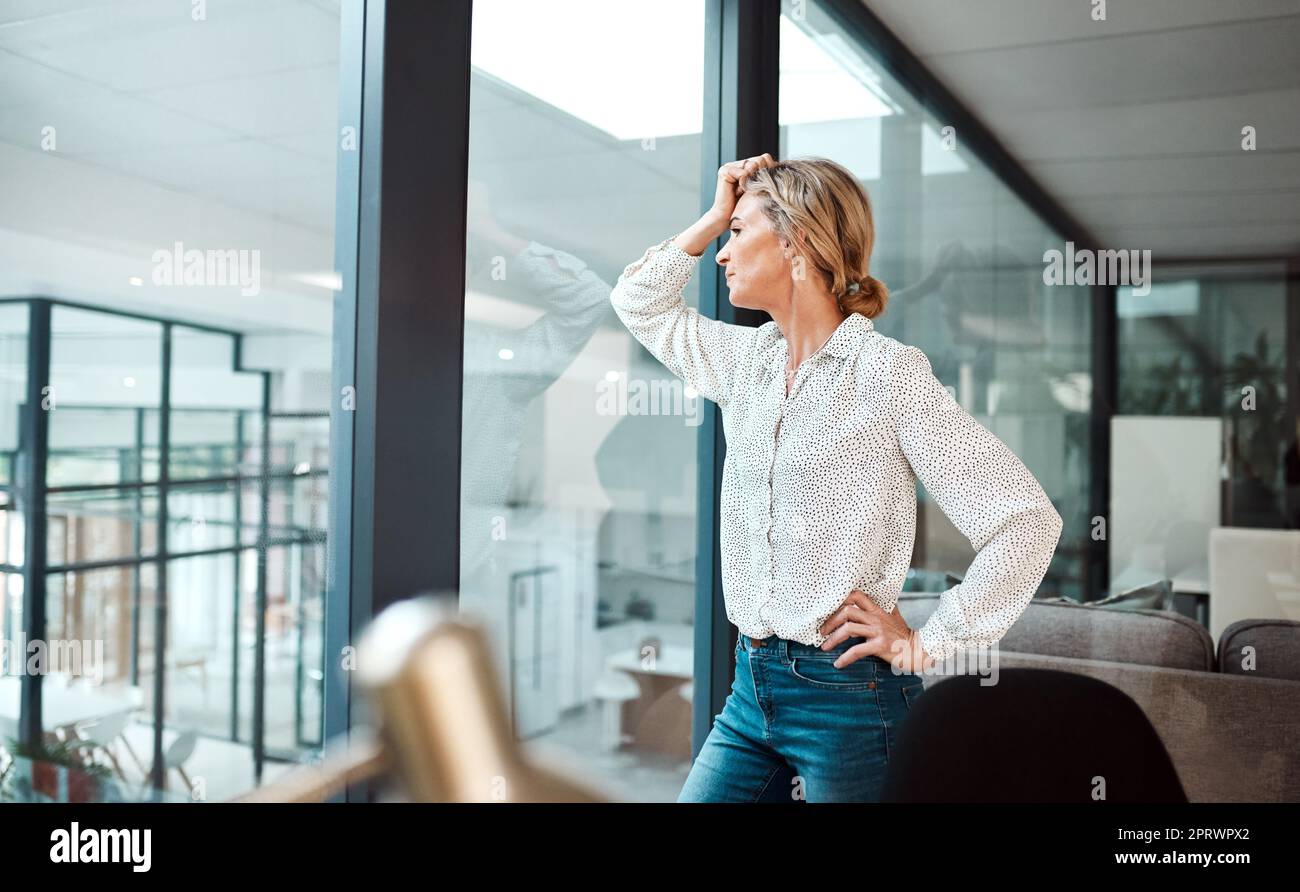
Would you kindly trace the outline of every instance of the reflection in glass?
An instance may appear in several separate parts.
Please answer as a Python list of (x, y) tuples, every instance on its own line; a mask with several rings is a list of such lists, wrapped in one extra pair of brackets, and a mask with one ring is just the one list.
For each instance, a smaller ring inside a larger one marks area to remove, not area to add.
[[(699, 400), (688, 400), (675, 417), (639, 414), (608, 394), (673, 379), (619, 324), (608, 301), (612, 284), (625, 263), (698, 212), (704, 12), (701, 2), (592, 3), (557, 19), (545, 6), (487, 0), (474, 8), (464, 388), (460, 595), (462, 608), (485, 624), (518, 739), (579, 759), (622, 799), (673, 801), (689, 766), (695, 539), (695, 469)], [(659, 36), (679, 48), (665, 58)]]

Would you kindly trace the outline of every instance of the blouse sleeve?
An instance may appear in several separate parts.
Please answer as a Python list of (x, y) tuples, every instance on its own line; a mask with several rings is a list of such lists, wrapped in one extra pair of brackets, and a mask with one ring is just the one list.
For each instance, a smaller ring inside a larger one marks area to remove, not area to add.
[(900, 447), (928, 493), (978, 552), (962, 581), (942, 593), (938, 607), (917, 634), (927, 655), (942, 661), (963, 647), (992, 646), (1005, 634), (1029, 604), (1046, 573), (1062, 531), (1063, 520), (1035, 477), (1002, 441), (968, 414), (936, 378), (926, 355), (914, 346), (903, 346), (890, 372), (891, 398)]
[(543, 391), (558, 379), (581, 351), (608, 313), (607, 297), (610, 286), (581, 260), (570, 253), (531, 241), (514, 259), (530, 292), (541, 300), (546, 312), (537, 320), (520, 330), (495, 333), (493, 344), (508, 346), (514, 353), (510, 366), (512, 374), (526, 384), (526, 389), (534, 394)]
[(643, 256), (626, 267), (613, 288), (610, 298), (617, 314), (635, 338), (674, 375), (696, 390), (699, 394), (725, 408), (730, 400), (738, 369), (755, 336), (757, 328), (727, 323), (706, 317), (686, 304), (682, 294), (700, 258), (683, 251), (671, 238), (647, 249)]

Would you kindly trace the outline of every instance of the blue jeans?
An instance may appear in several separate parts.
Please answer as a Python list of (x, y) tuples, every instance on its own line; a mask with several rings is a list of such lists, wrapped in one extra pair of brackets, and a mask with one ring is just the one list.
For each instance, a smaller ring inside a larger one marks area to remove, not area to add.
[(770, 635), (758, 646), (742, 633), (735, 650), (735, 672), (731, 691), (687, 777), (677, 802), (878, 802), (889, 757), (909, 708), (923, 692), (923, 677), (913, 673), (895, 673), (887, 659), (866, 656), (838, 670), (833, 664), (838, 655), (865, 640), (851, 637), (830, 651)]

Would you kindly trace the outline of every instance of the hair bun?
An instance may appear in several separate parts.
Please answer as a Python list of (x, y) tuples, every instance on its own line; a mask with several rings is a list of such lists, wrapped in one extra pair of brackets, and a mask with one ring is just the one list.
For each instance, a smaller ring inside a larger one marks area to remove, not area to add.
[(841, 309), (851, 312), (858, 312), (870, 318), (874, 318), (884, 312), (888, 297), (888, 289), (878, 280), (869, 274), (863, 276), (860, 280), (848, 283), (840, 300)]

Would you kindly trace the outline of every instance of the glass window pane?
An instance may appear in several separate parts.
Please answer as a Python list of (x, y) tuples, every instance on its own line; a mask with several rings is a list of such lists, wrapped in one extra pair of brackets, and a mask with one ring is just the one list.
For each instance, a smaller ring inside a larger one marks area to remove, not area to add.
[(16, 495), (11, 491), (0, 491), (0, 566), (20, 568), (24, 565), (25, 528), (23, 517)]
[[(119, 691), (130, 684), (130, 666), (133, 613), (137, 599), (137, 569), (134, 565), (86, 571), (49, 574), (47, 578), (47, 633), (51, 657), (50, 674), (65, 683), (75, 680), (83, 681), (105, 692)], [(80, 664), (74, 659), (70, 664), (64, 656), (75, 657), (79, 653), (82, 657)]]
[[(61, 622), (98, 623), (116, 635), (123, 621), (101, 615), (134, 576), (138, 557), (207, 549), (230, 550), (165, 566), (140, 565), (138, 636), (133, 654), (141, 690), (152, 701), (154, 573), (168, 572), (171, 633), (165, 661), (169, 702), (159, 714), (143, 714), (141, 756), (151, 755), (149, 720), (158, 719), (168, 746), (191, 730), (200, 736), (185, 771), (206, 778), (208, 798), (232, 796), (254, 783), (251, 732), (231, 733), (236, 688), (241, 718), (251, 707), (251, 663), (236, 676), (235, 608), (238, 577), (242, 653), (250, 658), (258, 576), (249, 549), (261, 532), (261, 474), (271, 462), (272, 540), (310, 527), (311, 559), (295, 558), (295, 573), (308, 581), (286, 594), (280, 565), (266, 582), (295, 607), (281, 636), (296, 637), (306, 605), (321, 597), (326, 530), (335, 297), (342, 284), (335, 266), (335, 171), (341, 146), (340, 102), (340, 6), (333, 2), (243, 3), (205, 9), (108, 0), (10, 17), (3, 34), (5, 92), (0, 125), (0, 215), (7, 217), (0, 246), (0, 301), (0, 334), (0, 565), (22, 559), (23, 531), (8, 487), (26, 384), (27, 301), (48, 301), (52, 311), (49, 485), (50, 563), (113, 562), (99, 570), (48, 576)], [(318, 664), (301, 673), (313, 687), (295, 734), (277, 734), (263, 778), (314, 754), (322, 737)], [(267, 684), (281, 684), (284, 672), (268, 667)], [(12, 598), (22, 580), (4, 570)], [(158, 508), (165, 503), (171, 520), (159, 530)], [(165, 332), (170, 332), (170, 366), (164, 366)], [(309, 658), (323, 660), (318, 642)]]
[(21, 408), (26, 403), (27, 372), (26, 365), (29, 307), (25, 302), (0, 303), (0, 485), (10, 485), (15, 479)]
[(23, 589), (23, 577), (17, 573), (0, 573), (0, 639), (8, 643), (5, 650), (6, 662), (0, 668), (0, 674), (12, 674), (16, 669), (15, 655), (21, 653), (19, 646), (23, 639), (22, 627), (23, 605), (22, 599)]
[(157, 552), (158, 491), (156, 486), (122, 490), (111, 489), (53, 493), (47, 497), (47, 561), (51, 567), (153, 554)]
[(229, 483), (211, 484), (188, 484), (171, 488), (168, 497), (168, 553), (176, 554), (228, 547), (256, 539), (256, 515), (246, 518), (236, 517), (236, 501), (239, 488)]
[[(559, 17), (548, 5), (485, 0), (474, 4), (462, 484), (461, 605), (485, 623), (517, 738), (579, 756), (622, 799), (673, 801), (690, 767), (698, 399), (678, 400), (677, 417), (601, 411), (601, 388), (680, 384), (633, 339), (611, 310), (609, 289), (627, 263), (698, 215), (702, 112), (704, 4), (700, 2), (583, 3)], [(698, 305), (698, 283), (692, 281), (685, 298)]]
[(51, 360), (50, 373), (52, 409), (49, 418), (50, 457), (47, 471), (48, 485), (99, 484), (141, 480), (139, 464), (142, 450), (148, 444), (143, 438), (141, 412), (159, 407), (161, 388), (162, 325), (107, 313), (57, 306), (51, 310)]
[[(1118, 414), (1112, 421), (1111, 569), (1110, 588), (1118, 592), (1162, 578), (1178, 583), (1177, 607), (1206, 620), (1215, 639), (1228, 623), (1217, 618), (1208, 594), (1210, 585), (1208, 543), (1211, 529), (1222, 526), (1276, 530), (1300, 527), (1297, 431), (1288, 407), (1286, 363), (1287, 283), (1285, 267), (1281, 263), (1159, 267), (1147, 293), (1137, 293), (1132, 286), (1119, 287), (1117, 300)], [(1283, 585), (1271, 607), (1256, 603), (1250, 618), (1290, 618), (1295, 612)], [(1261, 566), (1260, 589), (1278, 588), (1261, 578), (1269, 571)], [(1260, 560), (1267, 560), (1267, 549), (1259, 545)]]
[[(876, 233), (871, 272), (891, 291), (885, 313), (875, 320), (877, 331), (924, 350), (937, 377), (976, 420), (1003, 440), (1034, 474), (1063, 517), (1064, 531), (1039, 594), (1080, 597), (1086, 586), (1085, 559), (1090, 541), (1088, 429), (1091, 357), (1091, 293), (1087, 287), (1043, 284), (1043, 251), (1065, 243), (982, 162), (889, 73), (874, 55), (843, 32), (822, 3), (786, 1), (781, 19), (780, 157), (827, 156), (856, 173), (871, 197)], [(963, 577), (975, 554), (972, 546), (931, 498), (918, 498), (917, 539), (906, 589), (943, 591), (948, 573)]]
[(224, 554), (174, 560), (168, 563), (168, 636), (166, 650), (166, 702), (169, 721), (178, 732), (195, 731), (215, 739), (229, 738), (234, 630), (233, 606), (236, 588), (236, 569), (234, 555)]
[(236, 342), (234, 337), (176, 326), (173, 331), (171, 390), (171, 478), (177, 480), (234, 475), (237, 456), (244, 452), (260, 450), (260, 442), (248, 440), (247, 417), (262, 413), (263, 374), (239, 370), (236, 366)]
[(266, 728), (267, 747), (289, 751), (319, 744), (323, 683), (323, 657), (324, 549), (321, 545), (306, 544), (271, 548), (268, 553), (268, 572)]

